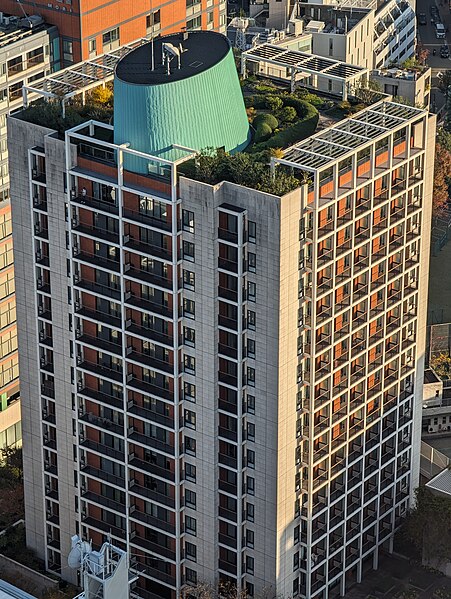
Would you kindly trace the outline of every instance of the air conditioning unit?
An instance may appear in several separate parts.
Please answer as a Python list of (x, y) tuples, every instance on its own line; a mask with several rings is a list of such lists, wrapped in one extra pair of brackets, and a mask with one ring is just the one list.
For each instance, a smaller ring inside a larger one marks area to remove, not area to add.
[(78, 391), (82, 391), (83, 387), (83, 383), (80, 381), (78, 381), (77, 385), (77, 389)]
[(40, 341), (44, 341), (45, 337), (45, 332), (43, 331), (39, 331), (39, 339)]
[(81, 304), (79, 300), (75, 300), (74, 306), (75, 308), (75, 310), (79, 310), (81, 308)]
[(83, 361), (82, 356), (78, 355), (77, 354), (76, 361), (77, 365), (80, 365), (82, 362)]
[(44, 307), (42, 305), (38, 305), (38, 315), (42, 315), (44, 312)]
[(77, 218), (72, 218), (71, 221), (72, 227), (77, 227), (79, 223)]
[(75, 332), (76, 334), (76, 338), (81, 337), (82, 333), (82, 332), (80, 327), (77, 327)]
[(76, 284), (80, 282), (81, 279), (79, 274), (77, 273), (75, 274), (74, 275), (74, 281)]
[(73, 247), (73, 255), (76, 256), (78, 255), (79, 251), (79, 247), (76, 243)]

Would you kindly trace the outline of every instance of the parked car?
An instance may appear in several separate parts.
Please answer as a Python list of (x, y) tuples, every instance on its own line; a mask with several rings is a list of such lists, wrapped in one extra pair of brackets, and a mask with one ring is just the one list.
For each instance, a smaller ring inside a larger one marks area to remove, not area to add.
[(443, 45), (440, 49), (440, 56), (443, 58), (449, 58), (450, 54), (448, 45)]
[(419, 25), (426, 25), (427, 23), (427, 18), (425, 13), (419, 13), (418, 17), (418, 21)]

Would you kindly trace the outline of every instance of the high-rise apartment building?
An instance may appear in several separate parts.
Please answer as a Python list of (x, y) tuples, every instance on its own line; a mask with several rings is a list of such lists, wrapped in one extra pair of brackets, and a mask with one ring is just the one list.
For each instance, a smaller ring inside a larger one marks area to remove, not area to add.
[(156, 0), (116, 0), (111, 4), (95, 0), (37, 0), (31, 2), (12, 0), (2, 0), (2, 11), (21, 17), (25, 15), (40, 15), (49, 23), (57, 26), (60, 33), (59, 57), (64, 67), (80, 61), (89, 59), (141, 38), (158, 35), (163, 35), (181, 30), (185, 27), (189, 30), (198, 29), (213, 29), (217, 31), (225, 32), (226, 24), (226, 2), (222, 0), (173, 0), (169, 2), (163, 2)]
[(20, 444), (21, 438), (17, 343), (16, 314), (14, 287), (13, 245), (11, 226), (11, 209), (10, 205), (6, 117), (13, 110), (22, 107), (22, 87), (49, 74), (51, 66), (52, 45), (57, 37), (57, 29), (42, 23), (32, 29), (19, 26), (16, 19), (1, 17), (0, 22), (0, 365), (0, 448)]
[[(251, 596), (329, 598), (343, 593), (369, 567), (377, 567), (379, 550), (391, 548), (394, 532), (407, 509), (418, 479), (435, 118), (426, 111), (384, 99), (291, 147), (272, 163), (276, 172), (285, 165), (299, 175), (300, 187), (281, 197), (225, 181), (214, 186), (182, 174), (194, 152), (209, 144), (233, 150), (247, 144), (247, 124), (230, 47), (218, 34), (199, 31), (187, 40), (173, 36), (163, 40), (187, 51), (161, 67), (162, 41), (155, 42), (156, 69), (152, 72), (150, 45), (131, 52), (116, 68), (114, 126), (90, 121), (61, 133), (15, 116), (9, 123), (22, 380), (27, 542), (45, 559), (48, 567), (69, 575), (63, 564), (75, 531), (98, 546), (107, 534), (127, 552), (139, 576), (134, 595), (146, 599), (179, 597), (182, 589), (200, 582), (219, 582), (245, 591)], [(45, 195), (45, 205), (35, 206), (32, 189), (37, 182)]]

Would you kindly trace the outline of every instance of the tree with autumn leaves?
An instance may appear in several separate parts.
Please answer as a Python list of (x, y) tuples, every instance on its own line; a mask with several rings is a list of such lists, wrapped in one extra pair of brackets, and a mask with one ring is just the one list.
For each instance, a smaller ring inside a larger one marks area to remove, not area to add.
[(448, 203), (450, 198), (451, 161), (451, 133), (442, 129), (438, 132), (435, 150), (434, 180), (433, 203), (433, 209), (434, 213), (445, 207)]

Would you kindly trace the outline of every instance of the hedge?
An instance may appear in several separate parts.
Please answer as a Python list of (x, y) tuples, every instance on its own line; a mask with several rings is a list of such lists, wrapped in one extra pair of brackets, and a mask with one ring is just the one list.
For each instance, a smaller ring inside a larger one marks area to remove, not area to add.
[(273, 130), (272, 129), (267, 123), (264, 122), (259, 124), (259, 125), (256, 129), (254, 138), (257, 143), (262, 142), (268, 139), (271, 135)]
[[(291, 126), (271, 137), (268, 141), (258, 143), (253, 146), (252, 151), (261, 151), (270, 148), (285, 148), (313, 134), (317, 126), (319, 118), (319, 113), (317, 109), (307, 102), (300, 100), (290, 98), (291, 105), (298, 111), (298, 102), (299, 104), (299, 111), (303, 110), (303, 117)], [(286, 105), (290, 105), (287, 101)]]

